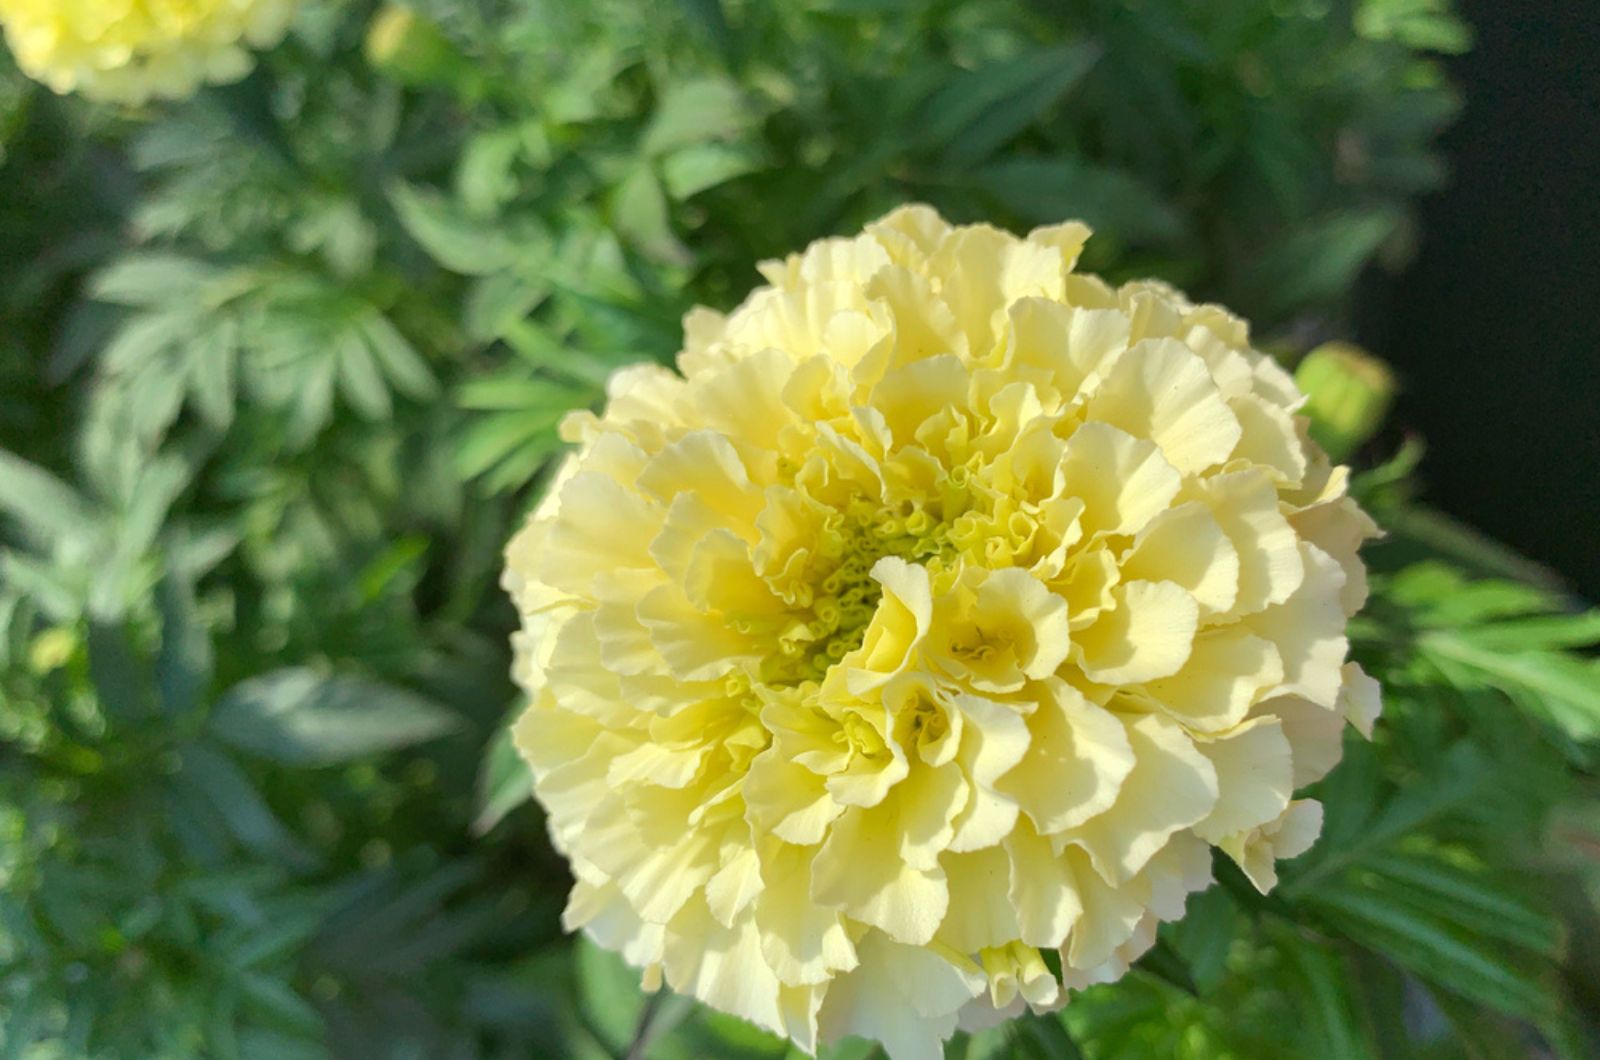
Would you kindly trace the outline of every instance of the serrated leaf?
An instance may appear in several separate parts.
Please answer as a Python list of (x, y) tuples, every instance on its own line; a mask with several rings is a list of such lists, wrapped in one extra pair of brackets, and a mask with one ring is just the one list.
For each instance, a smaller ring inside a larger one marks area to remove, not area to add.
[(457, 730), (460, 719), (433, 701), (403, 689), (352, 676), (320, 674), (304, 668), (287, 668), (237, 684), (220, 699), (207, 722), (210, 733), (240, 751), (284, 765), (312, 767), (343, 762), (426, 742)]

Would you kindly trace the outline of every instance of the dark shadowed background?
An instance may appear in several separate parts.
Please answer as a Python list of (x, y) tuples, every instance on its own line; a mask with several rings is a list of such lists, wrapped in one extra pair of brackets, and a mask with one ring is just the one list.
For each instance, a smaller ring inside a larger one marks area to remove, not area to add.
[(1461, 9), (1478, 34), (1472, 51), (1449, 64), (1467, 105), (1443, 144), (1455, 169), (1452, 184), (1422, 203), (1422, 245), (1417, 259), (1401, 277), (1373, 281), (1361, 321), (1362, 340), (1401, 369), (1405, 388), (1395, 421), (1425, 437), (1432, 455), (1423, 465), (1426, 499), (1562, 572), (1591, 600), (1600, 595), (1600, 361), (1600, 19), (1600, 4), (1469, 1)]

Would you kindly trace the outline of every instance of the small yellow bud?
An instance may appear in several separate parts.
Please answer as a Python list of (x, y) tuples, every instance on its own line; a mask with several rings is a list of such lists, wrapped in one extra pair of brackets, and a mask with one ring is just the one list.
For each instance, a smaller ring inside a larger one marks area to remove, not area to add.
[(364, 51), (371, 66), (396, 81), (407, 86), (453, 85), (461, 82), (468, 71), (465, 59), (436, 23), (408, 7), (391, 3), (380, 10), (369, 25)]
[(38, 634), (30, 644), (29, 659), (30, 667), (37, 674), (47, 674), (61, 668), (70, 660), (78, 645), (78, 637), (72, 629), (64, 627), (54, 627)]
[(1354, 345), (1334, 342), (1325, 344), (1313, 350), (1302, 360), (1295, 373), (1295, 381), (1309, 399), (1303, 410), (1310, 420), (1310, 435), (1336, 463), (1341, 462), (1375, 434), (1391, 407), (1396, 389), (1395, 376), (1386, 363)]

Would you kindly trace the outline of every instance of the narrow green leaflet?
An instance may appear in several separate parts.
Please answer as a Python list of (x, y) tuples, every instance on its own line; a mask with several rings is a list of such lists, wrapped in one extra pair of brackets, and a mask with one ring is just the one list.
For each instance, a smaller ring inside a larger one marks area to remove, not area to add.
[(460, 721), (445, 708), (415, 693), (363, 678), (341, 675), (327, 675), (303, 668), (287, 668), (242, 682), (225, 693), (215, 706), (208, 721), (209, 731), (223, 742), (250, 755), (284, 765), (310, 767), (333, 764), (430, 741), (457, 730)]
[(480, 835), (489, 832), (512, 811), (530, 800), (533, 794), (533, 772), (521, 757), (513, 743), (510, 725), (506, 724), (498, 729), (483, 760), (478, 781), (477, 812), (473, 822), (473, 830)]

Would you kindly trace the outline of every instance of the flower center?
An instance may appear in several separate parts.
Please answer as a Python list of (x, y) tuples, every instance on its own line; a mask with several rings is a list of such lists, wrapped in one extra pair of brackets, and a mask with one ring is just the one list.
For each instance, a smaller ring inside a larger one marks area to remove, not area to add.
[(950, 526), (930, 513), (920, 501), (907, 501), (892, 509), (859, 497), (829, 517), (817, 544), (820, 572), (809, 611), (783, 639), (780, 654), (769, 660), (762, 680), (781, 686), (821, 680), (831, 667), (860, 646), (882, 595), (882, 588), (870, 575), (879, 558), (896, 557), (940, 571), (958, 550), (951, 540)]

